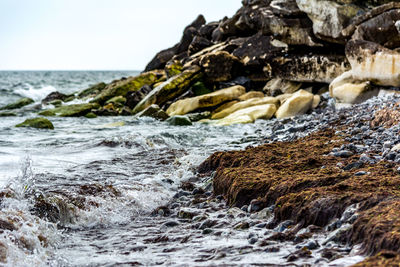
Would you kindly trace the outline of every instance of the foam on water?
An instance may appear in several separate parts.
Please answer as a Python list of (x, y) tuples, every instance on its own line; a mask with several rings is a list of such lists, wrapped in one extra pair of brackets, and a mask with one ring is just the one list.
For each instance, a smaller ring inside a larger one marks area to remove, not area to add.
[(37, 102), (37, 101), (41, 101), (43, 99), (48, 95), (53, 92), (57, 91), (57, 89), (55, 87), (51, 86), (44, 86), (38, 89), (36, 89), (31, 85), (28, 83), (26, 83), (25, 86), (28, 89), (19, 89), (15, 90), (15, 94), (16, 93), (23, 97), (27, 97), (32, 99)]

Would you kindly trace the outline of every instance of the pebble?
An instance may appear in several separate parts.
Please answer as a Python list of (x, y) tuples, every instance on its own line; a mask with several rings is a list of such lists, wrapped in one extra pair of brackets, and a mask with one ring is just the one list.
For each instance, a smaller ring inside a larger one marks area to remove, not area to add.
[(254, 237), (253, 237), (249, 239), (249, 244), (253, 245), (254, 244), (258, 241), (258, 238)]
[(352, 156), (353, 155), (355, 154), (351, 151), (347, 150), (340, 150), (342, 151), (335, 152), (334, 151), (333, 156), (338, 157), (344, 158), (348, 158)]
[(368, 174), (369, 173), (364, 171), (360, 171), (356, 173), (355, 172), (355, 176), (363, 176)]

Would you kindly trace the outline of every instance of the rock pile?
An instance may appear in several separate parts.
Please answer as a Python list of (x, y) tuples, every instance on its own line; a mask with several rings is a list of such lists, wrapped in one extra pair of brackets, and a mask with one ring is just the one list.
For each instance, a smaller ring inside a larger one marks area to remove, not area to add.
[[(135, 77), (122, 78), (109, 84), (100, 83), (72, 96), (61, 95), (59, 99), (54, 94), (50, 100), (58, 105), (76, 98), (90, 100), (92, 104), (99, 104), (86, 112), (104, 116), (136, 114), (156, 105), (170, 116), (209, 112), (211, 121), (219, 125), (252, 122), (256, 119), (285, 118), (309, 112), (319, 104), (320, 95), (329, 89), (330, 94), (338, 102), (350, 104), (359, 103), (378, 94), (381, 88), (400, 87), (400, 25), (400, 3), (383, 0), (366, 1), (348, 0), (243, 0), (241, 8), (230, 18), (224, 18), (220, 21), (207, 23), (202, 15), (185, 28), (181, 41), (174, 46), (158, 53), (145, 68), (145, 72)], [(228, 95), (233, 86), (240, 86), (241, 90)], [(86, 115), (81, 111), (77, 113), (69, 112), (67, 116)], [(254, 110), (264, 110), (259, 115), (254, 116)], [(141, 114), (159, 114), (147, 111)], [(267, 105), (267, 101), (272, 101), (274, 106)], [(58, 110), (47, 113), (57, 114)]]

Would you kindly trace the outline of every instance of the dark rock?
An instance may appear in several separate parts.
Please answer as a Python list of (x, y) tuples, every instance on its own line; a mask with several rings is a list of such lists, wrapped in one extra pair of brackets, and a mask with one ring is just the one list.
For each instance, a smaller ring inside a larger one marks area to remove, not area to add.
[(166, 120), (170, 125), (179, 126), (189, 126), (193, 124), (187, 116), (179, 115), (175, 115)]
[(211, 22), (207, 24), (201, 26), (199, 30), (199, 35), (209, 40), (213, 39), (212, 38), (212, 34), (214, 30), (218, 27), (219, 23), (220, 22)]
[[(104, 82), (103, 82), (96, 84), (78, 93), (78, 98), (93, 97), (99, 94), (107, 86)], [(64, 98), (63, 100), (65, 100)]]
[(205, 76), (205, 80), (210, 83), (221, 82), (228, 81), (232, 79), (237, 73), (241, 64), (238, 58), (224, 51), (212, 53), (206, 55), (200, 60), (200, 64), (204, 70)]
[(352, 156), (353, 154), (354, 156), (354, 153), (348, 150), (344, 150), (340, 151), (333, 153), (333, 156), (338, 157), (344, 158), (348, 158)]
[(56, 91), (57, 92), (53, 92), (48, 95), (42, 100), (42, 104), (47, 104), (55, 100), (59, 100), (63, 101), (67, 96), (67, 95), (61, 93)]
[(135, 115), (137, 117), (150, 117), (161, 120), (165, 120), (169, 118), (168, 114), (159, 107), (158, 105), (154, 104), (148, 107), (144, 110), (140, 112)]
[(188, 55), (192, 55), (204, 49), (213, 45), (213, 43), (207, 39), (203, 37), (199, 36), (195, 36), (192, 41), (188, 49)]
[(126, 94), (126, 106), (127, 106), (132, 109), (150, 92), (152, 91), (152, 89), (149, 85), (145, 85), (142, 87), (137, 91), (131, 91)]
[(211, 112), (209, 111), (203, 111), (205, 112), (197, 113), (191, 113), (186, 115), (189, 119), (190, 121), (195, 122), (205, 119), (209, 119), (211, 116)]
[(227, 88), (233, 86), (238, 85), (242, 86), (246, 88), (246, 91), (250, 91), (253, 87), (253, 83), (252, 80), (247, 77), (241, 76), (239, 76), (232, 80), (227, 82), (221, 82), (219, 85), (220, 88)]
[(180, 224), (176, 221), (169, 221), (165, 223), (164, 222), (163, 226), (170, 227), (174, 227), (179, 225)]

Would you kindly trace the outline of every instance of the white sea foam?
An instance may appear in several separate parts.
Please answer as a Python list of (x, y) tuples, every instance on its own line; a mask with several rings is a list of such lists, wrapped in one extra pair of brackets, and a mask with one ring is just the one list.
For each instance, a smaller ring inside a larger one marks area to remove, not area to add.
[(24, 97), (27, 97), (32, 99), (35, 101), (40, 101), (46, 97), (49, 94), (56, 91), (56, 88), (52, 86), (43, 86), (42, 88), (38, 89), (36, 89), (31, 85), (27, 83), (26, 85), (27, 89), (18, 89), (14, 92)]

